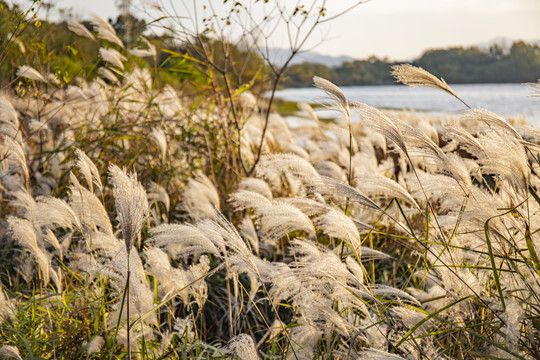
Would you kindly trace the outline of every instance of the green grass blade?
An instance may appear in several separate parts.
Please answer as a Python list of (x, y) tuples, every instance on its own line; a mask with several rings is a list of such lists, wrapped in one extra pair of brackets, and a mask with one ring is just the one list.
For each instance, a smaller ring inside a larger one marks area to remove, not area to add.
[(423, 324), (432, 318), (436, 316), (445, 310), (473, 296), (469, 295), (469, 296), (459, 299), (449, 304), (434, 312), (427, 316), (412, 327), (402, 338), (395, 346), (395, 347), (399, 347), (402, 343), (406, 341), (406, 339), (412, 335), (416, 329), (417, 329)]
[(488, 255), (490, 259), (492, 270), (494, 276), (494, 280), (500, 297), (502, 307), (505, 312), (506, 310), (506, 305), (504, 299), (504, 297), (500, 283), (499, 276), (494, 257), (492, 245), (491, 240), (489, 233), (489, 221), (492, 219), (488, 219), (484, 225), (484, 231), (486, 239), (488, 250)]
[(530, 229), (527, 223), (526, 226), (525, 238), (530, 255), (535, 267), (538, 274), (540, 277), (540, 263), (536, 251), (532, 242)]

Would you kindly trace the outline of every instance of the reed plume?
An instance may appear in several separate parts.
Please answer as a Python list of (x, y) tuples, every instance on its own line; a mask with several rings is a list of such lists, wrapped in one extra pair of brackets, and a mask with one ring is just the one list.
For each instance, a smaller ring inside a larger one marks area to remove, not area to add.
[(145, 190), (138, 181), (135, 173), (128, 174), (115, 165), (109, 165), (109, 172), (110, 180), (113, 186), (113, 193), (117, 215), (122, 229), (122, 236), (125, 242), (128, 253), (130, 252), (135, 240), (139, 235), (141, 230), (148, 215), (148, 202)]
[(413, 87), (429, 87), (442, 90), (450, 94), (463, 103), (468, 108), (470, 108), (451, 88), (441, 77), (441, 80), (422, 68), (407, 64), (403, 64), (392, 66), (392, 70), (391, 75), (404, 84)]
[(118, 45), (123, 48), (125, 46), (122, 42), (118, 37), (113, 27), (106, 21), (100, 17), (96, 15), (94, 15), (90, 23), (94, 26), (94, 31), (97, 32), (99, 38), (105, 40), (109, 41)]
[(35, 69), (29, 66), (26, 65), (20, 66), (17, 71), (17, 76), (26, 78), (31, 80), (38, 81), (46, 83), (48, 82), (40, 72), (39, 72)]
[(82, 24), (74, 20), (70, 20), (68, 23), (68, 29), (74, 33), (80, 36), (88, 38), (92, 40), (96, 39), (95, 38), (93, 34)]

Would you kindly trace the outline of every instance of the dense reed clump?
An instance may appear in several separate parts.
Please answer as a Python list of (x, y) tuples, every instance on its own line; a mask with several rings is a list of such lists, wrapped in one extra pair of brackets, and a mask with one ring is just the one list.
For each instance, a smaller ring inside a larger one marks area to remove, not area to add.
[[(228, 121), (213, 101), (188, 102), (170, 87), (155, 88), (150, 72), (135, 67), (113, 29), (96, 17), (94, 33), (74, 21), (69, 26), (76, 34), (110, 43), (99, 51), (105, 63), (93, 82), (46, 91), (45, 78), (34, 69), (23, 67), (18, 74), (42, 89), (41, 95), (17, 97), (4, 93), (0, 98), (0, 153), (1, 227), (0, 356), (19, 358), (180, 358), (299, 359), (330, 358), (372, 359), (539, 358), (540, 261), (539, 132), (528, 125), (479, 109), (470, 109), (457, 119), (440, 120), (426, 115), (382, 111), (365, 104), (349, 102), (339, 87), (317, 77), (314, 84), (326, 92), (344, 117), (328, 124), (314, 121), (301, 128), (292, 128), (277, 114), (269, 115), (266, 128), (260, 112), (247, 111), (237, 138), (243, 161), (256, 166), (250, 177), (226, 165), (235, 163), (214, 131)], [(436, 87), (458, 98), (447, 83), (411, 65), (394, 68), (395, 77), (406, 84)], [(264, 131), (263, 153), (258, 162), (259, 141)], [(244, 93), (243, 102), (253, 110), (255, 105)], [(310, 120), (317, 120), (316, 114), (303, 105)], [(130, 54), (149, 54), (131, 49)]]

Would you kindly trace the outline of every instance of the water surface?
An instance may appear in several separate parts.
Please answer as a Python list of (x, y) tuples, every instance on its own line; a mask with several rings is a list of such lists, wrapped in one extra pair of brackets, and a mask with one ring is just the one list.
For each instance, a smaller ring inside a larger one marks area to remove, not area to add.
[[(400, 85), (382, 85), (380, 86), (359, 86), (341, 87), (349, 101), (359, 101), (375, 107), (390, 109), (401, 109), (418, 110), (433, 113), (447, 112), (457, 115), (467, 109), (461, 102), (449, 94), (440, 90), (431, 88), (411, 88)], [(496, 113), (502, 116), (523, 116), (533, 125), (540, 127), (540, 97), (533, 96), (535, 88), (521, 84), (461, 84), (457, 85), (450, 85), (456, 94), (472, 108), (482, 108)], [(323, 91), (313, 87), (308, 88), (294, 88), (277, 91), (276, 96), (282, 99), (297, 102), (324, 103), (328, 100)]]

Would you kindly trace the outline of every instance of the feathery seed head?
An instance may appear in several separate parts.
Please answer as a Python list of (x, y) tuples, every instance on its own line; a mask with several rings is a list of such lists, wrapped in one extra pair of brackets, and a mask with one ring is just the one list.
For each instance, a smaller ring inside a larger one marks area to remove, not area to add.
[(349, 105), (348, 101), (345, 95), (341, 89), (337, 86), (331, 82), (323, 78), (315, 76), (313, 79), (314, 85), (318, 88), (322, 90), (336, 102), (336, 105), (341, 112), (345, 115), (347, 123), (350, 125), (351, 119)]
[(80, 171), (84, 177), (90, 190), (93, 191), (93, 183), (97, 186), (100, 192), (102, 192), (102, 185), (100, 175), (98, 170), (94, 163), (90, 159), (84, 152), (77, 148), (75, 152), (78, 158), (76, 164)]
[(128, 253), (131, 249), (135, 240), (138, 236), (148, 215), (148, 202), (145, 190), (138, 181), (135, 173), (128, 174), (115, 165), (109, 165), (110, 180), (113, 185), (113, 194), (115, 201), (115, 206), (122, 230), (122, 235), (125, 242)]
[(68, 29), (76, 34), (80, 36), (86, 37), (93, 40), (95, 39), (94, 35), (82, 24), (74, 20), (72, 20), (68, 22)]
[(118, 37), (112, 25), (100, 17), (95, 14), (91, 21), (91, 22), (94, 27), (94, 31), (98, 32), (98, 37), (104, 40), (106, 40), (116, 44), (123, 48), (124, 46), (122, 42)]
[(430, 87), (440, 89), (458, 98), (456, 94), (444, 80), (436, 77), (422, 68), (407, 64), (393, 66), (391, 74), (393, 76), (402, 83), (411, 87)]
[(123, 61), (127, 60), (126, 59), (123, 55), (118, 52), (117, 50), (109, 48), (100, 48), (99, 51), (100, 55), (103, 59), (103, 60), (112, 65), (124, 70), (124, 66)]
[(42, 82), (47, 83), (47, 80), (43, 77), (44, 76), (35, 69), (29, 66), (25, 65), (22, 66), (17, 69), (17, 76), (22, 77), (33, 80)]

